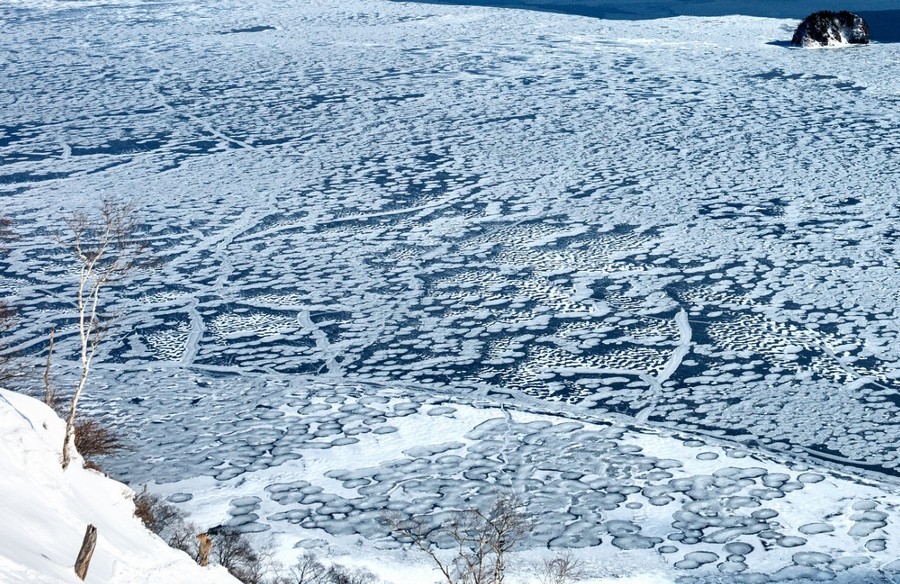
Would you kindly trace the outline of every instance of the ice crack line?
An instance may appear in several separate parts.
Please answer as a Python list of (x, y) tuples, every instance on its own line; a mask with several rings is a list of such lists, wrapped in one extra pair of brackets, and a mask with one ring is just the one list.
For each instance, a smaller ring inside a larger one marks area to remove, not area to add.
[(682, 307), (675, 318), (676, 323), (678, 326), (680, 335), (679, 340), (679, 344), (667, 362), (665, 366), (659, 373), (656, 378), (656, 384), (660, 386), (671, 377), (680, 366), (684, 358), (689, 351), (692, 343), (692, 331), (687, 313)]
[(231, 137), (214, 128), (212, 125), (187, 111), (179, 111), (166, 100), (166, 96), (160, 90), (159, 86), (163, 76), (163, 71), (159, 70), (150, 83), (150, 88), (153, 94), (157, 96), (159, 103), (164, 109), (177, 116), (182, 116), (187, 119), (196, 124), (209, 133), (214, 136), (245, 149), (256, 150), (256, 147), (246, 142)]
[[(674, 318), (679, 329), (679, 341), (678, 345), (661, 371), (655, 377), (641, 373), (640, 378), (650, 385), (651, 390), (656, 397), (661, 396), (663, 383), (670, 379), (678, 368), (689, 351), (692, 344), (692, 331), (687, 313), (682, 307)], [(655, 408), (655, 403), (651, 403), (636, 414), (634, 420), (639, 423), (647, 423)]]

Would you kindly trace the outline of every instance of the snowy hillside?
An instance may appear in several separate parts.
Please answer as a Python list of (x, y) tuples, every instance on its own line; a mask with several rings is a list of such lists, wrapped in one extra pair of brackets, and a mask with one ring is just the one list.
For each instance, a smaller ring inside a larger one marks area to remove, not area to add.
[(92, 524), (98, 528), (98, 543), (85, 581), (89, 583), (139, 584), (144, 583), (189, 584), (225, 584), (238, 582), (221, 568), (201, 568), (184, 553), (171, 549), (160, 539), (146, 530), (133, 514), (132, 491), (120, 483), (81, 467), (81, 460), (78, 456), (66, 472), (61, 470), (59, 453), (65, 426), (53, 411), (34, 399), (0, 389), (0, 548), (0, 583), (5, 584), (46, 584), (81, 583), (72, 569), (87, 525)]

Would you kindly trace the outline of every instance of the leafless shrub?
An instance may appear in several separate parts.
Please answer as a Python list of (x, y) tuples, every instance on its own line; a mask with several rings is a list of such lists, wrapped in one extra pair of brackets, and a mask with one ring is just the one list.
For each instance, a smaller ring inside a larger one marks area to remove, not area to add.
[(583, 578), (584, 572), (580, 561), (569, 552), (562, 552), (551, 558), (546, 558), (532, 566), (539, 584), (569, 584), (577, 581)]
[(11, 329), (14, 323), (15, 317), (14, 311), (4, 302), (0, 299), (0, 344), (0, 374), (0, 386), (7, 385), (8, 382), (16, 377), (14, 369), (11, 365), (12, 360), (11, 355), (3, 350), (8, 350), (7, 343), (2, 341), (6, 338), (5, 333)]
[(136, 494), (134, 499), (135, 507), (135, 516), (139, 518), (148, 529), (159, 536), (172, 547), (183, 551), (192, 557), (196, 558), (198, 553), (196, 536), (199, 531), (195, 525), (187, 521), (186, 515), (176, 507), (162, 500), (158, 496), (148, 492), (146, 486), (141, 492)]
[[(399, 540), (413, 544), (426, 554), (438, 568), (447, 584), (504, 584), (507, 554), (521, 542), (530, 529), (531, 523), (521, 509), (522, 503), (515, 495), (505, 494), (496, 497), (487, 512), (474, 506), (455, 513), (449, 521), (435, 527), (431, 526), (427, 517), (404, 518), (395, 516), (386, 518), (391, 530)], [(452, 549), (449, 553), (441, 552), (434, 543), (440, 539), (451, 543)]]
[(279, 574), (275, 581), (275, 584), (328, 584), (328, 570), (312, 553), (304, 553), (293, 566)]
[(122, 449), (124, 445), (119, 435), (108, 427), (93, 419), (84, 419), (76, 422), (74, 429), (74, 443), (77, 450), (87, 461), (93, 461), (93, 457), (112, 454)]
[(330, 567), (326, 574), (326, 584), (378, 584), (379, 580), (376, 575), (367, 570), (358, 568), (353, 569), (336, 564)]
[[(11, 307), (4, 301), (0, 298), (0, 339), (6, 338), (4, 334), (11, 329), (14, 323), (14, 318), (15, 314)], [(9, 251), (6, 245), (15, 238), (11, 226), (10, 220), (0, 215), (0, 257), (6, 256)], [(10, 364), (11, 359), (9, 354), (3, 351), (7, 348), (4, 343), (0, 343), (0, 385), (5, 385), (15, 376)]]
[(276, 575), (270, 577), (264, 584), (383, 584), (383, 581), (370, 571), (359, 568), (349, 568), (339, 564), (333, 564), (327, 567), (312, 554), (307, 552), (290, 568), (279, 570)]
[(6, 246), (9, 242), (15, 239), (15, 235), (12, 229), (12, 223), (10, 219), (4, 216), (0, 216), (0, 254), (5, 255), (9, 252)]
[(231, 527), (224, 527), (208, 531), (213, 540), (213, 555), (217, 563), (225, 568), (236, 578), (245, 584), (263, 584), (268, 570), (269, 550), (256, 550), (247, 537)]

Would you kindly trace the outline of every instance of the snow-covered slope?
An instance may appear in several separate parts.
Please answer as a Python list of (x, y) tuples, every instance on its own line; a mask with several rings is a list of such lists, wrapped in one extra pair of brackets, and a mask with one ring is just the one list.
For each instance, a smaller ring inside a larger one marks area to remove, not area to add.
[(133, 515), (132, 491), (127, 487), (96, 472), (82, 468), (80, 457), (76, 457), (67, 472), (61, 470), (59, 455), (65, 425), (52, 410), (32, 398), (0, 389), (0, 539), (0, 581), (4, 584), (56, 584), (81, 582), (74, 573), (73, 567), (87, 524), (98, 527), (98, 542), (85, 582), (104, 583), (228, 584), (238, 582), (222, 568), (200, 568), (185, 554), (171, 548), (145, 528)]

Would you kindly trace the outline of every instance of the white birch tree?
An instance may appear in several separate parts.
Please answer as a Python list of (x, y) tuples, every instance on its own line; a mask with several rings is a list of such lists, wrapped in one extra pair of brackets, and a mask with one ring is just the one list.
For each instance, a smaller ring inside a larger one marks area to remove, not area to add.
[(62, 454), (62, 466), (65, 470), (71, 462), (71, 445), (73, 441), (78, 404), (88, 380), (93, 360), (108, 329), (108, 323), (101, 313), (102, 292), (111, 284), (120, 280), (147, 260), (147, 243), (136, 239), (137, 225), (133, 204), (104, 199), (96, 216), (80, 211), (73, 212), (66, 220), (67, 234), (62, 240), (72, 252), (78, 267), (78, 282), (75, 303), (80, 344), (80, 375), (69, 405)]

